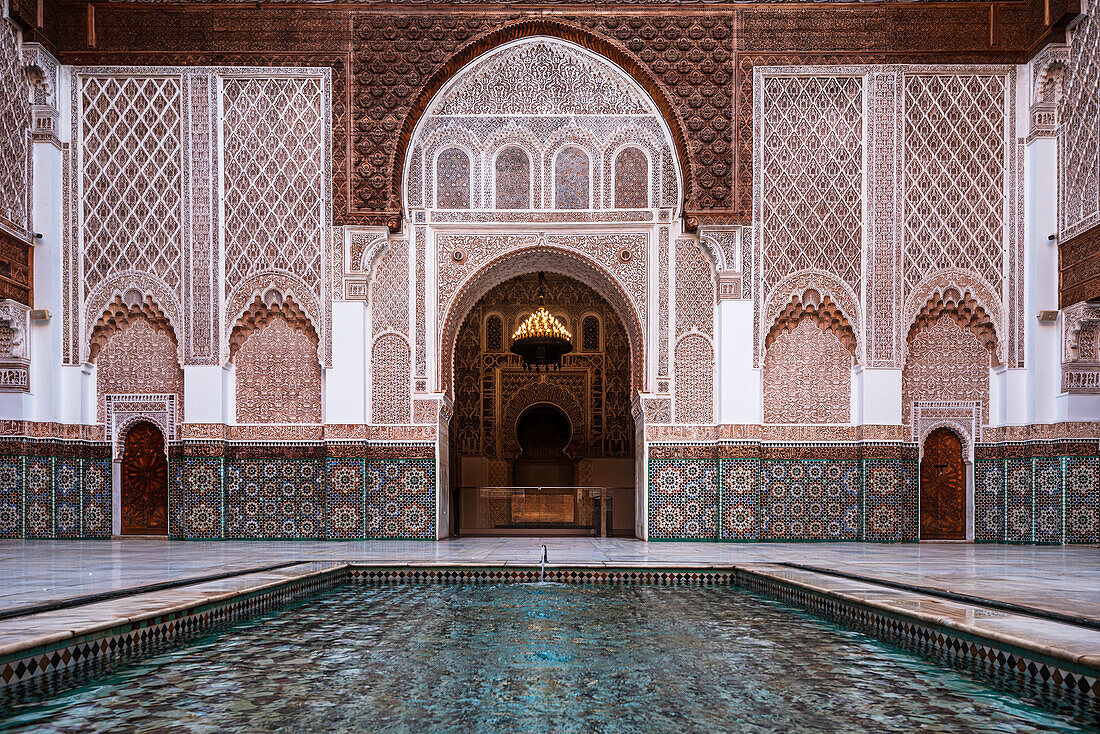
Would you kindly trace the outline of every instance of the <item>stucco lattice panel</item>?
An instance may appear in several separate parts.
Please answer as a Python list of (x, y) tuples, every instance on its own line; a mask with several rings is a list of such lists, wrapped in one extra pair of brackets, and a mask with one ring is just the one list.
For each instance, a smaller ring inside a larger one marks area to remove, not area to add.
[(649, 162), (642, 150), (636, 147), (626, 147), (616, 155), (614, 161), (614, 207), (619, 208), (646, 208), (649, 204)]
[(950, 318), (941, 318), (930, 328), (919, 332), (910, 343), (902, 377), (903, 422), (909, 423), (914, 401), (976, 401), (981, 403), (983, 416), (989, 416), (989, 376), (990, 354), (973, 333), (964, 330)]
[(590, 163), (588, 154), (579, 147), (569, 146), (559, 151), (555, 164), (554, 187), (555, 209), (588, 209), (590, 200), (589, 192), (590, 186)]
[(531, 207), (530, 173), (531, 167), (530, 156), (519, 146), (509, 146), (498, 154), (495, 161), (495, 203), (497, 209), (527, 209)]
[(154, 330), (146, 319), (140, 317), (112, 336), (96, 357), (97, 407), (98, 421), (105, 420), (104, 396), (110, 394), (174, 394), (182, 414), (184, 381), (183, 372), (177, 360), (177, 344), (171, 333), (163, 330)]
[(183, 228), (183, 147), (181, 139), (181, 77), (106, 77), (90, 76), (81, 78), (80, 157), (80, 202), (82, 227), (84, 295), (91, 293), (107, 276), (127, 270), (152, 274), (163, 280), (174, 293), (179, 293), (182, 272)]
[(677, 423), (706, 424), (714, 422), (714, 351), (711, 342), (706, 338), (697, 334), (693, 334), (684, 338), (676, 345), (675, 418)]
[(410, 307), (408, 241), (404, 239), (390, 240), (385, 252), (381, 256), (372, 279), (370, 297), (374, 333), (378, 334), (386, 330), (392, 330), (403, 334), (408, 332)]
[(0, 19), (0, 217), (7, 220), (22, 230), (29, 230), (30, 141), (30, 93), (13, 26), (7, 21)]
[[(471, 176), (469, 155), (460, 148), (452, 147), (446, 149), (439, 154), (436, 165), (436, 206), (445, 209), (470, 209), (470, 188)], [(413, 173), (419, 174), (420, 159), (414, 159), (410, 165)], [(414, 184), (410, 181), (410, 195), (411, 197)]]
[(315, 424), (321, 422), (321, 370), (315, 341), (301, 329), (292, 329), (283, 316), (276, 316), (262, 330), (252, 333), (236, 353), (234, 359), (236, 366), (236, 410), (238, 424)]
[(652, 104), (638, 91), (610, 69), (610, 65), (552, 40), (540, 39), (532, 43), (517, 45), (497, 55), (479, 67), (464, 87), (439, 108), (439, 114), (455, 115), (470, 114), (516, 115), (571, 114), (587, 115), (648, 114)]
[(715, 290), (712, 264), (700, 246), (692, 240), (684, 239), (676, 242), (676, 324), (678, 338), (691, 331), (697, 331), (713, 337), (713, 327), (715, 303)]
[(905, 213), (904, 278), (907, 291), (934, 271), (950, 268), (961, 268), (978, 274), (998, 292), (1002, 285), (1005, 241), (1005, 205), (1007, 190), (1006, 74), (929, 74), (904, 77), (904, 199)]
[[(451, 80), (429, 105), (413, 133), (406, 182), (411, 207), (415, 191), (423, 188), (438, 209), (448, 209), (449, 221), (488, 221), (485, 216), (521, 218), (533, 210), (556, 209), (560, 218), (565, 210), (645, 208), (652, 202), (676, 206), (680, 184), (670, 133), (655, 104), (624, 71), (605, 59), (562, 39), (538, 37), (513, 42), (487, 52)], [(623, 158), (630, 182), (638, 188), (616, 205), (612, 193), (616, 154), (625, 148), (631, 151)], [(454, 172), (450, 157), (437, 157), (457, 146), (469, 154), (469, 164)], [(453, 178), (470, 184), (469, 197), (451, 192)], [(467, 208), (493, 211), (460, 212)]]
[(225, 266), (225, 294), (250, 276), (269, 269), (290, 272), (312, 285), (319, 302), (322, 298), (326, 194), (325, 176), (326, 132), (324, 80), (317, 78), (225, 78), (222, 83), (222, 110)]
[(372, 384), (371, 416), (374, 424), (408, 424), (411, 420), (410, 367), (410, 351), (408, 343), (404, 338), (396, 334), (386, 334), (375, 339), (371, 354)]
[(1087, 16), (1073, 32), (1070, 45), (1070, 59), (1067, 67), (1059, 118), (1061, 122), (1059, 161), (1061, 165), (1061, 184), (1059, 195), (1062, 207), (1061, 216), (1062, 237), (1065, 239), (1083, 231), (1100, 221), (1100, 96), (1097, 92), (1100, 87), (1100, 21), (1094, 16), (1098, 10), (1094, 7), (1091, 15)]
[(761, 105), (762, 162), (761, 178), (756, 182), (762, 191), (763, 269), (764, 289), (795, 271), (811, 269), (832, 273), (859, 292), (862, 248), (863, 170), (863, 82), (862, 77), (765, 77)]
[(852, 356), (833, 331), (821, 329), (813, 318), (804, 317), (793, 330), (779, 334), (767, 349), (763, 371), (763, 417), (765, 423), (815, 424), (820, 423), (849, 423)]

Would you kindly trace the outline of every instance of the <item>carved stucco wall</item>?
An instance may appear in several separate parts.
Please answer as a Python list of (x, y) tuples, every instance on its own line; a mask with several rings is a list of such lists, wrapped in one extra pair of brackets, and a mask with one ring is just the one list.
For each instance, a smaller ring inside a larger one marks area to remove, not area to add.
[(8, 19), (0, 18), (0, 217), (15, 234), (28, 235), (30, 226), (30, 89), (22, 61), (15, 29)]
[(808, 286), (829, 297), (851, 323), (857, 337), (856, 359), (870, 367), (902, 367), (905, 337), (915, 313), (935, 291), (951, 284), (975, 295), (994, 320), (1000, 338), (1001, 360), (1013, 366), (1023, 365), (1023, 254), (1022, 157), (1015, 136), (1015, 71), (1010, 67), (980, 66), (956, 67), (882, 66), (755, 67), (755, 261), (758, 287), (756, 361), (762, 356), (762, 343), (781, 307)]
[(1058, 112), (1061, 123), (1059, 159), (1061, 180), (1059, 194), (1061, 239), (1068, 239), (1100, 223), (1100, 95), (1096, 94), (1100, 86), (1100, 21), (1097, 17), (1098, 5), (1095, 0), (1086, 8), (1087, 16), (1069, 35), (1069, 56), (1064, 79), (1064, 90)]
[(714, 266), (709, 256), (698, 243), (689, 239), (677, 239), (676, 244), (675, 273), (675, 331), (677, 341), (674, 352), (675, 397), (674, 404), (674, 418), (679, 423), (713, 423), (716, 361), (714, 345), (714, 317), (716, 302)]
[[(657, 221), (671, 222), (680, 203), (682, 183), (671, 135), (653, 100), (624, 71), (602, 57), (561, 39), (535, 36), (495, 48), (470, 63), (442, 88), (413, 132), (406, 163), (408, 275), (394, 272), (388, 277), (394, 284), (406, 278), (413, 286), (403, 306), (415, 315), (407, 331), (414, 357), (413, 392), (429, 387), (450, 391), (453, 348), (464, 314), (486, 290), (516, 274), (540, 268), (570, 274), (591, 285), (598, 281), (627, 327), (631, 349), (638, 357), (634, 379), (637, 389), (643, 389), (645, 344), (650, 322), (649, 265)], [(436, 281), (427, 287), (436, 299), (427, 298), (421, 278), (434, 270)], [(565, 223), (577, 224), (576, 233), (559, 229)], [(610, 290), (601, 282), (609, 275), (616, 281)], [(503, 265), (509, 255), (532, 254)], [(382, 267), (371, 282), (382, 283)], [(663, 312), (660, 319), (675, 318), (671, 310)], [(553, 264), (535, 263), (542, 256)], [(462, 225), (478, 225), (478, 233)]]
[[(628, 75), (603, 58), (563, 40), (537, 37), (499, 47), (479, 58), (445, 87), (427, 110), (414, 135), (406, 171), (407, 205), (412, 208), (535, 209), (579, 209), (576, 196), (557, 197), (558, 188), (574, 184), (578, 176), (591, 183), (583, 198), (594, 209), (676, 207), (681, 183), (669, 132), (653, 101)], [(620, 170), (621, 204), (614, 201), (616, 167)], [(644, 179), (643, 189), (630, 185)]]
[(98, 420), (103, 421), (105, 417), (104, 396), (110, 394), (172, 394), (176, 396), (177, 420), (183, 420), (183, 372), (178, 362), (176, 337), (172, 332), (165, 328), (154, 329), (146, 318), (138, 317), (108, 337), (95, 359), (98, 400)]
[(763, 419), (765, 423), (813, 424), (818, 423), (848, 423), (850, 416), (852, 355), (832, 329), (822, 329), (814, 316), (803, 316), (792, 330), (778, 334), (767, 349), (763, 370)]
[(281, 314), (272, 318), (259, 330), (252, 332), (232, 357), (236, 367), (236, 419), (241, 424), (315, 424), (321, 422), (321, 373), (315, 337), (301, 328), (293, 328)]
[(320, 339), (322, 358), (329, 361), (330, 289), (327, 279), (331, 222), (331, 163), (330, 158), (331, 73), (330, 69), (221, 68), (193, 67), (74, 67), (71, 84), (72, 140), (64, 160), (63, 343), (65, 361), (72, 364), (87, 358), (89, 332), (108, 302), (131, 288), (154, 299), (164, 310), (181, 342), (181, 356), (186, 364), (216, 364), (229, 359), (228, 333), (248, 302), (271, 287), (293, 297), (308, 314)]
[(944, 317), (914, 335), (909, 343), (902, 381), (903, 423), (911, 422), (913, 401), (974, 401), (981, 404), (982, 419), (988, 422), (989, 408), (989, 380), (990, 352), (980, 342), (974, 333), (959, 326), (953, 319)]

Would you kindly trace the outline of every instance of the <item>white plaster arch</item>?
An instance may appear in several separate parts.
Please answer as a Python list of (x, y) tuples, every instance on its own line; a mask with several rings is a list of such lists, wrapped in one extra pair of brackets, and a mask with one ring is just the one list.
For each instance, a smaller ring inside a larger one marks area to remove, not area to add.
[(792, 298), (801, 298), (810, 289), (817, 291), (822, 297), (827, 296), (839, 308), (851, 327), (856, 339), (855, 359), (857, 363), (863, 363), (864, 344), (860, 300), (848, 284), (833, 274), (817, 270), (801, 270), (786, 276), (771, 289), (764, 299), (757, 338), (760, 346), (761, 362), (766, 351), (765, 340), (774, 325), (779, 314)]
[[(592, 177), (600, 176), (599, 190), (609, 175), (604, 162), (608, 151), (631, 140), (645, 151), (650, 161), (650, 183), (648, 195), (651, 206), (671, 204), (662, 200), (662, 162), (667, 160), (673, 169), (677, 193), (674, 208), (683, 201), (683, 172), (670, 129), (653, 99), (628, 73), (609, 59), (570, 41), (550, 36), (530, 36), (502, 44), (473, 59), (440, 88), (413, 128), (402, 169), (402, 197), (405, 204), (405, 218), (409, 220), (410, 185), (424, 185), (423, 203), (432, 199), (428, 169), (434, 158), (431, 149), (448, 125), (461, 126), (478, 141), (483, 153), (471, 167), (480, 169), (481, 206), (491, 209), (493, 189), (490, 165), (511, 129), (512, 141), (525, 147), (532, 158), (532, 209), (545, 209), (552, 173), (543, 154), (560, 146), (553, 136), (559, 123), (549, 124), (549, 118), (567, 118), (566, 127), (577, 127), (598, 143), (599, 152), (592, 150), (591, 143), (583, 146), (591, 155)], [(608, 195), (594, 190), (592, 208), (600, 208)], [(420, 172), (412, 171), (413, 151), (421, 148)]]
[(182, 367), (184, 363), (183, 348), (185, 340), (182, 328), (180, 305), (175, 293), (163, 280), (151, 274), (138, 271), (125, 271), (108, 277), (96, 286), (85, 300), (84, 308), (83, 329), (80, 340), (80, 360), (86, 363), (89, 359), (92, 333), (96, 324), (108, 306), (117, 296), (127, 300), (127, 294), (132, 291), (138, 293), (141, 300), (149, 299), (163, 311), (172, 329), (177, 342), (177, 360)]

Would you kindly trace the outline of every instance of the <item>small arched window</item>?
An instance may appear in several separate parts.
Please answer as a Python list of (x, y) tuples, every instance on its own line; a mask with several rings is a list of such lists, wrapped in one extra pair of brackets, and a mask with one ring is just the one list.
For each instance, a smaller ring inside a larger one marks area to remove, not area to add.
[(503, 323), (501, 317), (494, 315), (490, 315), (486, 321), (485, 349), (489, 352), (498, 352), (503, 350)]
[(586, 152), (574, 145), (562, 149), (558, 154), (555, 163), (555, 209), (589, 209), (590, 161)]
[(614, 164), (614, 208), (627, 209), (648, 208), (649, 170), (648, 159), (642, 150), (636, 147), (626, 147), (617, 154)]
[(495, 200), (497, 209), (530, 209), (530, 160), (526, 152), (518, 146), (508, 146), (497, 155), (495, 165)]
[(440, 153), (437, 159), (436, 174), (436, 207), (444, 209), (470, 209), (470, 160), (465, 151), (456, 147), (446, 149)]
[(598, 318), (592, 315), (584, 317), (582, 325), (582, 349), (585, 351), (599, 351), (600, 347), (600, 326)]

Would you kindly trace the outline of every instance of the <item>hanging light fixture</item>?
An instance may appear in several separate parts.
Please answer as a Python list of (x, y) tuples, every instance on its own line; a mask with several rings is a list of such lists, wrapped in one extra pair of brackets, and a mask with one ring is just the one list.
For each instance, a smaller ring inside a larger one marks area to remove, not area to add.
[(511, 352), (518, 355), (522, 358), (525, 370), (554, 369), (560, 370), (563, 356), (573, 351), (570, 332), (553, 316), (544, 308), (545, 292), (544, 272), (539, 272), (538, 308), (520, 326), (512, 336)]

